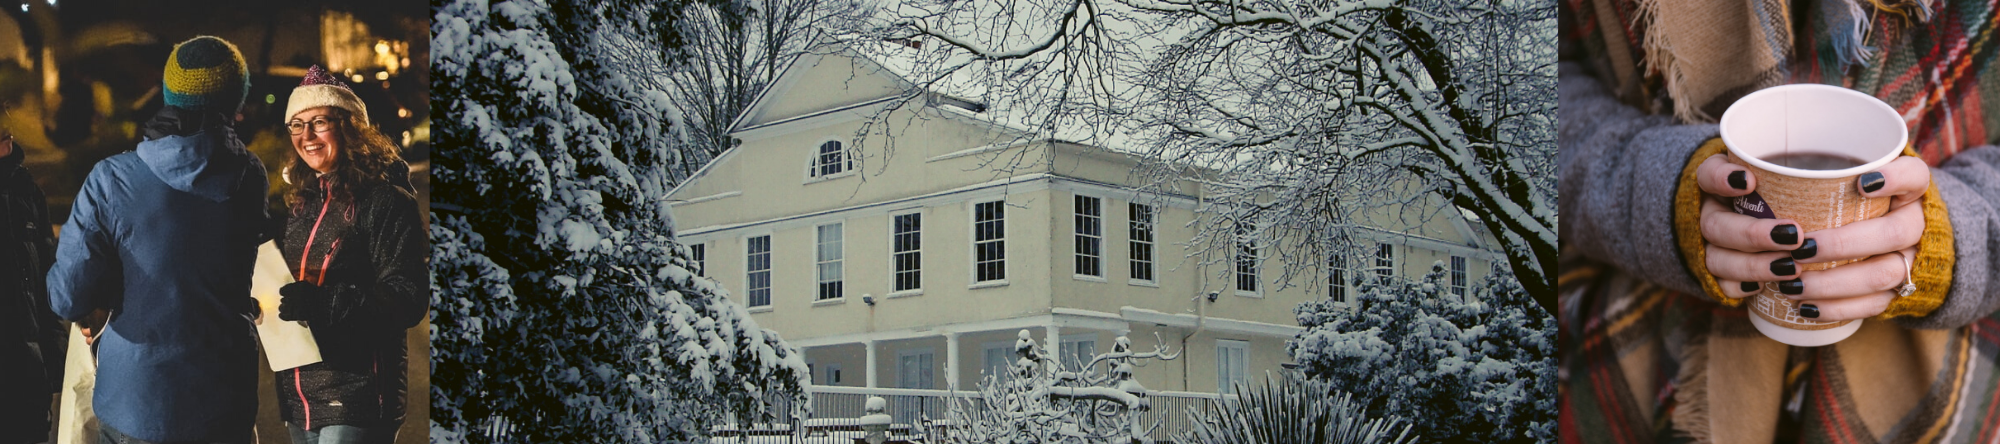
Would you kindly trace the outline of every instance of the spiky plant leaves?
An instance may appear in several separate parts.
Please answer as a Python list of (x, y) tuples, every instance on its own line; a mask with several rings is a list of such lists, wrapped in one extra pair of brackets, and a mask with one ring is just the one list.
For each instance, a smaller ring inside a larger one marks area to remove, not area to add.
[(1195, 419), (1195, 427), (1180, 437), (1179, 441), (1207, 444), (1411, 444), (1419, 440), (1408, 421), (1392, 416), (1370, 419), (1363, 404), (1355, 402), (1348, 393), (1338, 392), (1325, 382), (1307, 379), (1288, 374), (1282, 377), (1273, 377), (1267, 374), (1266, 383), (1258, 387), (1241, 382), (1236, 386), (1237, 400), (1220, 399), (1212, 402), (1206, 411), (1190, 408), (1188, 414)]

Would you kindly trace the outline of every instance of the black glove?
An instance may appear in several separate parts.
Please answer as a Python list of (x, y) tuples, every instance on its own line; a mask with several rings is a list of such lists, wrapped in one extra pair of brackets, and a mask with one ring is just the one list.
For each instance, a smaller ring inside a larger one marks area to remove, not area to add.
[(308, 324), (317, 323), (326, 324), (329, 315), (332, 296), (325, 288), (306, 282), (295, 282), (280, 288), (281, 299), (279, 310), (279, 319), (289, 321), (303, 321)]

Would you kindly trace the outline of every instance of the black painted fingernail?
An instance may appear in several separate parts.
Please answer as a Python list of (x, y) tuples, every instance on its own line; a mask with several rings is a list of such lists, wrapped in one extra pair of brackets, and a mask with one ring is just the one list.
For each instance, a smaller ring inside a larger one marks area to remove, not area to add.
[(1799, 248), (1792, 250), (1791, 255), (1793, 259), (1800, 260), (1810, 258), (1816, 255), (1817, 251), (1816, 239), (1809, 238), (1804, 240), (1802, 244)]
[(1731, 187), (1738, 190), (1743, 190), (1747, 189), (1747, 171), (1736, 171), (1729, 174), (1727, 178), (1728, 184)]
[(1815, 305), (1809, 304), (1802, 304), (1798, 310), (1800, 316), (1807, 318), (1818, 318), (1820, 314), (1818, 309)]
[(1786, 245), (1798, 243), (1799, 228), (1796, 225), (1788, 224), (1786, 225), (1780, 225), (1773, 228), (1770, 233), (1771, 239), (1776, 243), (1782, 245)]
[(1803, 284), (1801, 279), (1791, 279), (1793, 280), (1782, 281), (1778, 282), (1778, 290), (1782, 293), (1788, 295), (1798, 295), (1803, 293)]
[(1886, 181), (1884, 175), (1879, 172), (1869, 172), (1862, 175), (1857, 179), (1861, 189), (1864, 193), (1871, 193), (1880, 190), (1884, 185)]
[(1748, 293), (1753, 293), (1758, 291), (1761, 289), (1761, 285), (1756, 282), (1741, 282), (1741, 291)]
[(1787, 276), (1796, 274), (1797, 270), (1796, 262), (1791, 258), (1788, 257), (1775, 260), (1770, 264), (1770, 269), (1773, 274), (1777, 276)]

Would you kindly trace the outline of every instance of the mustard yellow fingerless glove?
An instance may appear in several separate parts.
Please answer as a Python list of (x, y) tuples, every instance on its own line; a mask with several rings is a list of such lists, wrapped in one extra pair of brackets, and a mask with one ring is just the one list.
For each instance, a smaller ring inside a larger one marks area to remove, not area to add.
[[(1917, 255), (1912, 266), (1912, 278), (1919, 290), (1909, 296), (1897, 298), (1878, 318), (1927, 315), (1941, 306), (1950, 287), (1955, 252), (1947, 209), (1939, 196), (1936, 184), (1932, 182), (1921, 200), (1925, 219), (1925, 227), (1917, 247)], [(1706, 268), (1706, 242), (1700, 230), (1700, 218), (1703, 195), (1696, 181), (1696, 170), (1707, 158), (1727, 151), (1721, 138), (1714, 138), (1703, 144), (1690, 158), (1682, 172), (1674, 202), (1676, 240), (1688, 269), (1710, 298), (1727, 307), (1740, 307), (1746, 300), (1726, 297), (1715, 278)], [(1914, 151), (1906, 146), (1904, 156), (1917, 156)]]

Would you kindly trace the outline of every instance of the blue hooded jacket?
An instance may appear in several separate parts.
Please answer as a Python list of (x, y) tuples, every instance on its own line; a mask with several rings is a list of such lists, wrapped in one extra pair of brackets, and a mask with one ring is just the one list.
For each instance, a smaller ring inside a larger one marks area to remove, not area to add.
[(99, 365), (93, 408), (103, 423), (122, 433), (148, 441), (250, 442), (257, 408), (257, 347), (250, 315), (256, 306), (249, 293), (257, 244), (264, 240), (266, 176), (262, 163), (247, 151), (221, 114), (199, 115), (169, 107), (147, 125), (148, 137), (134, 151), (115, 155), (96, 164), (75, 199), (69, 221), (60, 231), (57, 262), (47, 277), (52, 309), (63, 318), (80, 321), (97, 309), (111, 310), (111, 317), (98, 341)]

